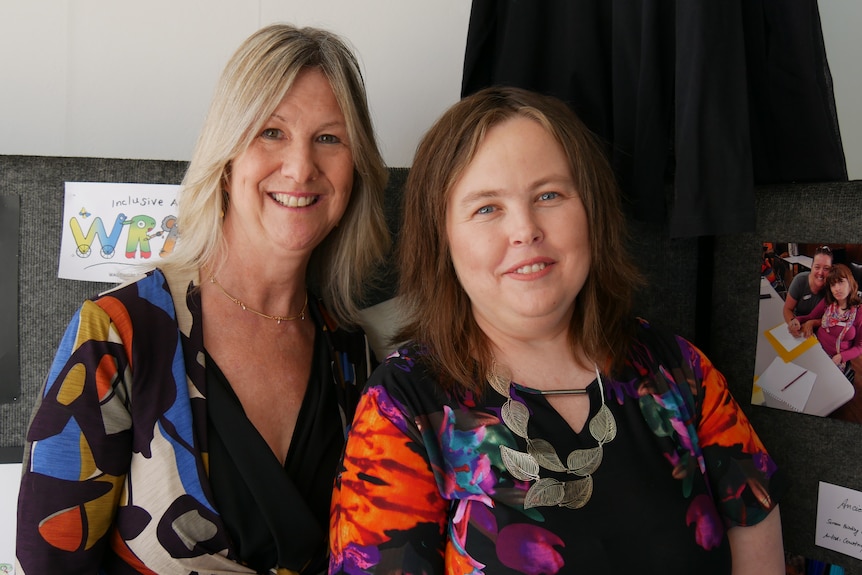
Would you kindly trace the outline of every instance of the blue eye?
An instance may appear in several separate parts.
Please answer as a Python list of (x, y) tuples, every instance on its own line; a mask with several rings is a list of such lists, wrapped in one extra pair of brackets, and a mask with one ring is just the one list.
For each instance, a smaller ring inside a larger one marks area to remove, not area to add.
[(549, 200), (554, 199), (560, 195), (556, 192), (543, 192), (539, 197), (540, 200)]
[(493, 212), (495, 208), (491, 206), (483, 206), (476, 211), (476, 213), (481, 215), (485, 215), (489, 214)]

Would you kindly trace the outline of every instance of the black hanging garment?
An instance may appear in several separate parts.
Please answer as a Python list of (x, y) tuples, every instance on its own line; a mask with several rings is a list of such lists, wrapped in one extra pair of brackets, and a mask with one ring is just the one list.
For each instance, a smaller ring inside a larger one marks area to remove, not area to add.
[[(465, 55), (462, 96), (491, 85), (511, 85), (551, 94), (565, 100), (605, 144), (628, 207), (637, 218), (653, 222), (669, 222), (673, 238), (754, 231), (754, 184), (847, 180), (847, 175), (816, 0), (473, 0)], [(672, 182), (674, 190), (668, 221), (666, 191)]]

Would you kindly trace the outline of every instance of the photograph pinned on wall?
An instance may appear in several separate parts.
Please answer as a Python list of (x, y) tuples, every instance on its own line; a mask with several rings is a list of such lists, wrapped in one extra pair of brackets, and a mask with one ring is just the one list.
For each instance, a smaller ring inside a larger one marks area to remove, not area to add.
[(862, 245), (763, 241), (760, 275), (760, 295), (754, 381), (751, 404), (862, 423), (862, 393), (856, 393), (862, 382)]
[(145, 266), (150, 266), (172, 250), (178, 235), (176, 219), (178, 185), (89, 182), (66, 182), (62, 234), (58, 278), (100, 282), (121, 283)]

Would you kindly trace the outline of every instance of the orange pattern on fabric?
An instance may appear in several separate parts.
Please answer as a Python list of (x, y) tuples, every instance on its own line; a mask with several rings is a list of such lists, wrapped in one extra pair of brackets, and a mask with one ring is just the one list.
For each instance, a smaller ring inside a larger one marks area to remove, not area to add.
[(113, 391), (113, 383), (116, 379), (118, 373), (116, 361), (113, 357), (106, 355), (100, 359), (95, 376), (98, 397), (100, 402), (105, 400)]
[(81, 507), (77, 506), (57, 513), (44, 520), (39, 526), (39, 533), (46, 542), (59, 549), (70, 552), (75, 551), (81, 547), (83, 535), (83, 517)]
[(126, 357), (129, 362), (129, 369), (133, 368), (132, 362), (133, 360), (132, 348), (133, 336), (133, 328), (131, 319), (126, 308), (120, 301), (113, 297), (106, 296), (97, 300), (95, 304), (102, 308), (110, 316), (115, 329), (117, 330), (120, 340), (125, 346)]
[(111, 535), (111, 547), (115, 554), (123, 560), (127, 564), (136, 570), (142, 575), (160, 575), (148, 568), (133, 552), (128, 546), (120, 534), (119, 530), (114, 529)]
[[(345, 469), (342, 474), (339, 500), (338, 539), (364, 546), (375, 546), (385, 541), (385, 531), (410, 529), (422, 523), (436, 523), (442, 530), (447, 502), (441, 498), (434, 476), (423, 457), (409, 446), (410, 441), (395, 424), (382, 414), (387, 409), (379, 407), (377, 398), (380, 388), (372, 388), (363, 397), (358, 406), (345, 459)], [(374, 515), (385, 516), (386, 529), (381, 529)], [(371, 531), (361, 526), (371, 526)]]
[(698, 436), (702, 447), (713, 445), (728, 447), (741, 444), (743, 452), (750, 454), (765, 452), (765, 448), (757, 435), (752, 432), (750, 423), (746, 416), (736, 403), (725, 383), (719, 379), (724, 377), (714, 368), (712, 364), (705, 356), (701, 355), (701, 365), (703, 372), (703, 401), (700, 424), (698, 428)]

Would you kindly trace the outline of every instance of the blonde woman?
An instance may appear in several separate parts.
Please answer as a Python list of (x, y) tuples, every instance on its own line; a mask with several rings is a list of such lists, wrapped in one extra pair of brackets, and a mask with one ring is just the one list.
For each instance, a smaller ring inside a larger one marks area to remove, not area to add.
[(63, 338), (29, 428), (19, 500), (17, 550), (19, 573), (315, 573), (325, 569), (331, 485), (357, 395), (368, 374), (369, 353), (361, 331), (346, 331), (356, 323), (357, 302), (373, 268), (389, 246), (381, 204), (386, 172), (377, 149), (357, 61), (341, 38), (322, 30), (274, 24), (255, 33), (240, 46), (223, 72), (181, 190), (177, 249), (145, 277), (83, 304)]

